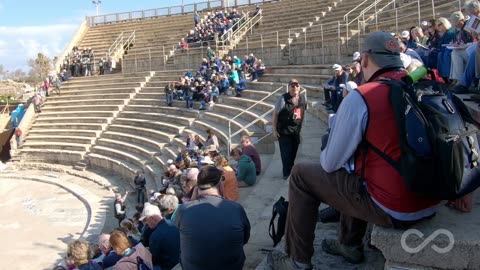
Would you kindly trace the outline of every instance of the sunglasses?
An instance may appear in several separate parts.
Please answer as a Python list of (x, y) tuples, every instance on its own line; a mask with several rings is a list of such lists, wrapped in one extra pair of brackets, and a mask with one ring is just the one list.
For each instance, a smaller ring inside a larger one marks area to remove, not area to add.
[(299, 87), (299, 83), (291, 83), (290, 86), (293, 87)]

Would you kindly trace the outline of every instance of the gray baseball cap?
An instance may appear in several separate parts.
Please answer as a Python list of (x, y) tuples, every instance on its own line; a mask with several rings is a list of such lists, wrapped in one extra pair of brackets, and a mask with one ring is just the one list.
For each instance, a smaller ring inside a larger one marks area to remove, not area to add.
[(364, 46), (364, 50), (375, 63), (381, 68), (403, 67), (403, 64), (400, 58), (400, 47), (398, 42), (394, 36), (389, 33), (385, 32), (373, 32), (365, 38)]

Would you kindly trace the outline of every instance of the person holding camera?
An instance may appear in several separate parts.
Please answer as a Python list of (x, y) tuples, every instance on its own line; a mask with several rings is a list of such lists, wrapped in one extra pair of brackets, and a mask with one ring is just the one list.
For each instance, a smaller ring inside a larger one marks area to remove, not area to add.
[(300, 95), (300, 83), (295, 79), (290, 79), (288, 92), (282, 95), (277, 101), (274, 108), (272, 126), (274, 138), (278, 138), (283, 168), (283, 178), (287, 179), (294, 164), (299, 144), (300, 144), (300, 134), (305, 112), (307, 108), (307, 101), (305, 96)]

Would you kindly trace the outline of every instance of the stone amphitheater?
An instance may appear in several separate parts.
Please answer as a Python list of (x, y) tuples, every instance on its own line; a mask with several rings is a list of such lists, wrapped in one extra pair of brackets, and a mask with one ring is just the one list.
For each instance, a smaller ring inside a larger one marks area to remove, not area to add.
[[(276, 99), (283, 93), (289, 78), (297, 78), (308, 95), (309, 110), (304, 127), (298, 161), (317, 161), (320, 151), (319, 141), (326, 128), (328, 113), (321, 104), (323, 96), (322, 82), (331, 76), (331, 64), (336, 63), (349, 63), (353, 52), (360, 50), (363, 39), (370, 32), (380, 30), (399, 32), (432, 17), (446, 16), (462, 7), (459, 1), (382, 0), (372, 1), (350, 0), (237, 0), (228, 2), (242, 12), (252, 11), (258, 3), (263, 11), (260, 21), (253, 24), (226, 48), (209, 45), (221, 55), (241, 56), (252, 53), (263, 60), (267, 67), (266, 73), (256, 82), (250, 82), (241, 97), (224, 96), (208, 111), (189, 110), (184, 108), (184, 103), (176, 100), (171, 108), (165, 105), (163, 90), (164, 85), (198, 66), (206, 54), (206, 47), (192, 48), (184, 53), (174, 49), (180, 40), (193, 26), (193, 10), (199, 10), (202, 16), (211, 10), (222, 7), (224, 1), (211, 1), (182, 7), (121, 13), (85, 18), (60, 60), (76, 45), (80, 48), (91, 47), (97, 55), (112, 55), (117, 62), (117, 68), (110, 75), (72, 78), (62, 85), (62, 95), (50, 95), (40, 113), (36, 115), (30, 105), (20, 126), (24, 133), (24, 146), (17, 149), (14, 136), (11, 143), (13, 157), (0, 176), (2, 198), (12, 198), (2, 203), (2, 227), (16, 232), (6, 239), (9, 251), (0, 255), (0, 269), (11, 269), (6, 266), (17, 265), (16, 269), (48, 269), (62, 261), (68, 241), (82, 237), (93, 241), (102, 232), (107, 232), (117, 226), (112, 214), (113, 192), (131, 190), (134, 172), (140, 168), (145, 169), (148, 189), (161, 189), (161, 176), (169, 159), (175, 159), (179, 147), (183, 148), (186, 135), (193, 132), (205, 138), (207, 128), (216, 132), (223, 150), (235, 147), (243, 134), (251, 135), (265, 165), (257, 185), (241, 190), (240, 203), (244, 206), (252, 226), (250, 242), (245, 246), (247, 257), (245, 269), (265, 269), (265, 253), (273, 248), (268, 232), (272, 204), (281, 196), (287, 196), (288, 183), (281, 178), (281, 163), (278, 147), (271, 135), (271, 114)], [(459, 216), (442, 209), (438, 219), (444, 224), (453, 218), (468, 223), (469, 228), (458, 228), (458, 244), (450, 255), (431, 253), (409, 254), (399, 250), (400, 233), (373, 227), (372, 240), (381, 250), (366, 250), (366, 261), (360, 265), (353, 265), (327, 255), (318, 247), (322, 238), (336, 235), (336, 224), (317, 225), (314, 261), (316, 269), (479, 269), (478, 230), (471, 216)], [(131, 46), (112, 53), (111, 47), (120, 36), (135, 38)], [(444, 246), (445, 239), (437, 238), (435, 244)], [(434, 231), (436, 227), (424, 225), (424, 231)], [(129, 196), (130, 205), (134, 204), (134, 196)]]

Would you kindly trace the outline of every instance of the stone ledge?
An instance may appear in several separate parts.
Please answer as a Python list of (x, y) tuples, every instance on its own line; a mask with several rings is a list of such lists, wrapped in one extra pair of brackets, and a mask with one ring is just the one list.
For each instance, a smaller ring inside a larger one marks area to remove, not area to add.
[[(372, 244), (381, 250), (387, 261), (385, 269), (480, 269), (480, 207), (480, 197), (478, 191), (474, 196), (474, 206), (471, 213), (462, 213), (448, 208), (441, 204), (436, 216), (431, 219), (420, 223), (409, 229), (415, 229), (422, 233), (424, 237), (420, 237), (414, 234), (406, 234), (405, 243), (402, 248), (401, 239), (406, 230), (387, 229), (379, 226), (375, 226), (372, 232)], [(437, 230), (442, 229), (451, 233), (454, 239), (452, 249), (444, 253), (440, 253), (434, 250), (435, 246), (441, 249), (445, 249), (449, 246), (450, 240), (445, 234)], [(412, 250), (420, 246), (425, 242), (425, 247), (417, 252)], [(429, 244), (427, 239), (430, 235), (433, 238)], [(405, 251), (411, 247), (413, 254)], [(435, 233), (437, 237), (433, 237)]]

